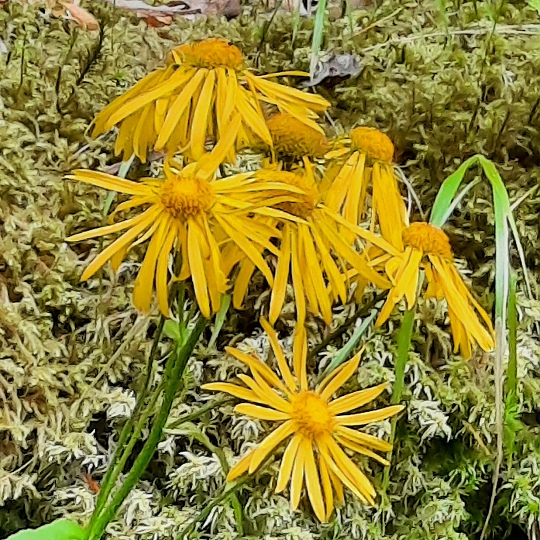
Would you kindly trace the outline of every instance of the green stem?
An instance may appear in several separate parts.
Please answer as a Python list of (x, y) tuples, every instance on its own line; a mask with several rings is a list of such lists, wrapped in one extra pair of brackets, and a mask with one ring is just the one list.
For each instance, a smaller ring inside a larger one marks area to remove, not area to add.
[[(395, 366), (395, 380), (394, 387), (391, 399), (391, 404), (394, 405), (400, 403), (405, 383), (405, 370), (408, 360), (414, 325), (416, 309), (416, 305), (411, 309), (406, 311), (403, 317), (398, 337), (398, 343), (397, 356)], [(390, 444), (394, 443), (397, 421), (396, 416), (391, 419), (391, 425)], [(384, 471), (383, 484), (383, 491), (386, 492), (389, 484), (389, 479), (390, 467), (387, 466)], [(391, 462), (392, 452), (390, 449), (387, 456), (387, 460)]]
[(227, 490), (226, 490), (220, 495), (211, 501), (198, 515), (193, 521), (176, 536), (175, 540), (182, 540), (188, 537), (188, 536), (193, 530), (196, 524), (206, 519), (212, 510), (212, 509), (232, 495), (247, 481), (247, 477), (235, 484)]
[(507, 378), (506, 385), (507, 397), (506, 396), (507, 406), (515, 403), (517, 396), (517, 330), (518, 322), (516, 300), (517, 277), (514, 273), (510, 277), (510, 289), (508, 301), (508, 336), (509, 358), (507, 370)]
[(226, 403), (234, 401), (232, 400), (234, 399), (227, 398), (216, 401), (213, 401), (194, 411), (183, 416), (182, 416), (172, 423), (167, 426), (167, 429), (170, 430), (174, 429), (185, 423), (193, 420), (198, 418), (207, 412), (220, 406)]
[(88, 533), (87, 538), (90, 538), (96, 522), (103, 509), (107, 502), (110, 493), (114, 487), (118, 478), (121, 473), (142, 430), (155, 403), (154, 395), (149, 405), (141, 417), (138, 421), (134, 431), (135, 420), (139, 414), (146, 400), (152, 372), (152, 366), (162, 332), (165, 321), (165, 317), (161, 316), (153, 341), (146, 365), (143, 386), (139, 393), (136, 406), (123, 428), (120, 435), (114, 455), (101, 484), (101, 488), (96, 502), (96, 506), (87, 529)]
[(165, 391), (162, 403), (144, 446), (135, 461), (123, 484), (110, 503), (97, 520), (89, 540), (99, 540), (103, 534), (106, 527), (115, 516), (122, 503), (141, 477), (150, 462), (161, 439), (164, 427), (169, 415), (176, 394), (181, 385), (183, 372), (198, 340), (207, 323), (206, 319), (201, 318), (191, 332), (185, 344), (179, 349), (174, 350), (168, 360), (164, 377), (165, 385)]

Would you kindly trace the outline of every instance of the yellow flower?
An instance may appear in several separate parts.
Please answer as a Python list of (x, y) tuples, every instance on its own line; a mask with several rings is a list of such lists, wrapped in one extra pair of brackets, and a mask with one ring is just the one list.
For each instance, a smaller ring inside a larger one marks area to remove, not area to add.
[[(314, 121), (317, 116), (315, 111), (324, 111), (330, 104), (323, 98), (272, 82), (269, 78), (281, 75), (305, 75), (298, 72), (280, 73), (257, 77), (245, 67), (243, 55), (239, 49), (225, 40), (212, 38), (200, 42), (181, 45), (170, 52), (166, 67), (149, 74), (125, 94), (114, 101), (98, 114), (94, 122), (94, 137), (119, 124), (119, 132), (115, 149), (116, 154), (123, 152), (124, 161), (134, 154), (145, 162), (148, 149), (165, 150), (171, 155), (181, 149), (197, 161), (203, 154), (207, 137), (217, 140), (227, 139), (229, 146), (223, 159), (234, 160), (235, 148), (254, 145), (258, 138), (272, 147), (272, 141), (262, 109), (264, 103), (273, 105), (316, 129), (320, 129)], [(242, 121), (234, 132), (229, 129), (230, 122), (238, 114)]]
[[(117, 206), (110, 220), (119, 212), (137, 209), (138, 215), (119, 222), (72, 236), (68, 241), (79, 241), (120, 232), (123, 233), (90, 263), (82, 275), (83, 280), (88, 279), (109, 260), (116, 271), (130, 248), (149, 240), (149, 245), (135, 284), (133, 302), (138, 309), (147, 312), (151, 306), (154, 286), (161, 312), (168, 317), (168, 278), (169, 256), (171, 252), (181, 253), (182, 267), (177, 279), (186, 280), (191, 277), (197, 301), (203, 316), (208, 317), (220, 308), (221, 294), (227, 291), (227, 274), (223, 269), (221, 246), (233, 242), (252, 263), (262, 271), (268, 281), (272, 283), (272, 274), (262, 255), (265, 248), (276, 251), (269, 239), (279, 232), (267, 226), (262, 226), (248, 215), (264, 210), (264, 201), (272, 202), (274, 196), (296, 197), (288, 186), (269, 185), (266, 191), (258, 186), (255, 191), (262, 202), (253, 208), (252, 181), (246, 174), (216, 180), (208, 176), (209, 160), (189, 164), (181, 171), (168, 163), (165, 168), (165, 178), (146, 178), (139, 182), (133, 182), (103, 173), (79, 169), (67, 178), (130, 195), (129, 199)], [(216, 228), (219, 235), (219, 243), (215, 235)]]
[[(270, 218), (269, 224), (280, 224), (279, 250), (270, 301), (269, 318), (273, 325), (281, 313), (289, 281), (291, 281), (296, 305), (298, 323), (303, 325), (308, 307), (314, 315), (322, 317), (328, 325), (332, 320), (332, 301), (339, 297), (344, 304), (347, 300), (347, 289), (344, 269), (351, 266), (360, 277), (381, 288), (388, 288), (388, 281), (369, 266), (365, 258), (355, 250), (351, 243), (344, 240), (340, 229), (349, 227), (357, 235), (357, 227), (350, 225), (335, 212), (326, 207), (322, 202), (313, 173), (312, 167), (306, 162), (307, 167), (290, 172), (273, 169), (263, 169), (254, 173), (254, 177), (261, 183), (261, 188), (275, 183), (286, 185), (301, 192), (293, 199), (284, 197), (282, 201), (276, 201), (271, 209), (266, 209), (264, 214)], [(235, 306), (240, 307), (255, 266), (248, 261), (241, 269), (235, 285), (233, 300)], [(232, 260), (229, 265), (236, 263), (240, 254), (236, 249), (236, 255), (231, 251)]]
[(267, 124), (274, 144), (274, 148), (278, 158), (288, 160), (298, 161), (306, 157), (311, 158), (318, 158), (324, 156), (329, 149), (329, 143), (324, 134), (300, 121), (290, 114), (284, 113), (279, 113), (270, 118)]
[[(455, 267), (450, 242), (446, 234), (439, 228), (425, 222), (416, 222), (402, 230), (403, 251), (398, 251), (388, 247), (389, 254), (381, 256), (376, 262), (385, 268), (392, 285), (385, 303), (377, 320), (377, 325), (381, 325), (387, 320), (396, 304), (405, 296), (409, 310), (415, 304), (418, 292), (419, 271), (424, 270), (427, 284), (426, 298), (446, 299), (454, 344), (454, 352), (461, 351), (463, 358), (470, 358), (473, 344), (477, 343), (483, 350), (488, 351), (494, 347), (493, 330), (491, 322), (487, 314), (474, 298)], [(477, 312), (484, 323), (479, 320)]]
[(224, 392), (253, 403), (243, 403), (234, 407), (237, 413), (272, 422), (280, 422), (279, 426), (253, 450), (243, 457), (229, 473), (227, 480), (232, 481), (247, 472), (251, 475), (278, 445), (290, 438), (283, 454), (275, 491), (282, 492), (290, 482), (290, 498), (293, 509), (298, 507), (304, 482), (309, 500), (318, 519), (326, 522), (332, 513), (335, 501), (339, 504), (343, 498), (343, 484), (347, 487), (364, 503), (373, 505), (376, 493), (369, 480), (343, 449), (372, 458), (387, 466), (389, 462), (373, 451), (386, 452), (392, 448), (388, 442), (349, 427), (364, 425), (391, 417), (402, 410), (403, 406), (392, 406), (377, 410), (349, 414), (372, 401), (387, 388), (387, 383), (332, 399), (334, 395), (357, 370), (359, 355), (335, 370), (313, 389), (308, 384), (306, 369), (307, 345), (304, 327), (297, 326), (293, 355), (294, 376), (289, 367), (275, 332), (264, 319), (262, 323), (268, 336), (281, 373), (280, 378), (263, 362), (236, 349), (228, 348), (228, 352), (250, 368), (252, 376), (240, 375), (243, 386), (227, 383), (214, 383), (203, 385), (204, 389)]
[(394, 148), (392, 142), (387, 136), (376, 129), (367, 127), (360, 127), (353, 130), (348, 138), (337, 142), (337, 149), (328, 153), (325, 158), (335, 161), (329, 167), (323, 187), (325, 204), (330, 208), (341, 213), (350, 222), (356, 225), (360, 223), (364, 210), (367, 187), (371, 181), (372, 197), (373, 224), (378, 223), (382, 237), (399, 249), (402, 246), (400, 232), (406, 218), (406, 209), (400, 194), (392, 163)]

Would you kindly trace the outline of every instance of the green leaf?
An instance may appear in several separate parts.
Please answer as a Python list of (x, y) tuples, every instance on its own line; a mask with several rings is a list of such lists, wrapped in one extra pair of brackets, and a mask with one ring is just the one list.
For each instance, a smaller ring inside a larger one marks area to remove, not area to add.
[(540, 0), (528, 0), (528, 4), (533, 8), (537, 10), (539, 13), (540, 15)]
[(326, 0), (320, 0), (317, 6), (317, 11), (316, 11), (314, 27), (312, 42), (312, 46), (310, 64), (310, 80), (313, 80), (314, 73), (316, 68), (323, 39), (324, 33), (324, 25), (327, 17)]
[(85, 530), (77, 524), (64, 519), (62, 519), (36, 529), (27, 529), (19, 532), (7, 538), (7, 540), (84, 540), (85, 536)]
[(166, 337), (175, 341), (179, 341), (181, 337), (178, 323), (175, 321), (170, 319), (165, 322), (163, 329), (163, 333)]

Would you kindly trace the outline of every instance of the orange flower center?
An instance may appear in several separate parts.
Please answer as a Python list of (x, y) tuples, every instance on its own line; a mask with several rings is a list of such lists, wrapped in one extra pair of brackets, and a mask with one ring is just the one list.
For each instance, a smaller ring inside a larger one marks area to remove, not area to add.
[(296, 431), (301, 433), (311, 438), (314, 438), (323, 434), (331, 434), (334, 427), (334, 418), (330, 413), (326, 402), (315, 392), (308, 390), (304, 390), (292, 398), (292, 404), (293, 408), (291, 416), (294, 423)]
[(369, 158), (376, 160), (391, 162), (394, 152), (394, 147), (389, 137), (376, 129), (362, 126), (355, 129), (349, 134), (352, 142), (352, 149), (365, 152)]
[(175, 62), (189, 65), (198, 68), (205, 68), (212, 69), (220, 67), (227, 67), (239, 71), (244, 68), (244, 59), (242, 53), (236, 46), (229, 44), (226, 40), (218, 38), (211, 38), (203, 41), (182, 45), (176, 48), (172, 51), (170, 60)]
[(321, 157), (328, 151), (329, 145), (328, 141), (324, 135), (313, 128), (308, 126), (291, 115), (284, 113), (280, 113), (272, 117), (267, 123), (270, 132), (274, 143), (274, 147), (278, 155), (295, 159), (299, 159), (305, 156), (312, 157)]
[(280, 209), (295, 216), (305, 219), (309, 218), (317, 206), (319, 201), (319, 194), (316, 186), (310, 184), (303, 175), (290, 172), (275, 170), (262, 170), (257, 172), (256, 176), (261, 180), (271, 182), (279, 182), (300, 188), (306, 193), (304, 194), (291, 194), (291, 198), (296, 199), (275, 205)]
[(418, 222), (412, 224), (403, 231), (402, 236), (404, 244), (427, 254), (436, 255), (446, 258), (452, 258), (452, 250), (448, 236), (439, 228), (424, 222)]
[(174, 218), (184, 221), (188, 219), (209, 211), (215, 200), (215, 195), (211, 186), (207, 181), (190, 176), (171, 176), (166, 179), (162, 186), (160, 196), (162, 204)]

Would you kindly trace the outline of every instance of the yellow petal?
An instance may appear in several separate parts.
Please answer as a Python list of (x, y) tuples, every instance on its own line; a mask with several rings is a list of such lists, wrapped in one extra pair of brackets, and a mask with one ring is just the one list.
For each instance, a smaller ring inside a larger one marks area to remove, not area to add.
[(233, 307), (238, 310), (242, 309), (242, 305), (247, 292), (247, 290), (251, 282), (255, 266), (250, 260), (246, 258), (240, 264), (240, 268), (234, 281), (233, 300)]
[(229, 383), (209, 383), (201, 386), (202, 390), (207, 390), (219, 392), (224, 392), (236, 397), (250, 401), (259, 402), (259, 399), (256, 394), (252, 391), (240, 386)]
[(255, 449), (249, 467), (249, 473), (252, 474), (259, 466), (271, 451), (294, 432), (294, 426), (293, 422), (289, 420), (281, 425), (261, 442), (261, 444)]
[(299, 446), (292, 473), (290, 496), (291, 507), (295, 509), (297, 508), (300, 500), (302, 490), (304, 473), (304, 464), (306, 457), (307, 450), (312, 443), (306, 438), (302, 438)]
[(329, 450), (330, 454), (338, 467), (357, 488), (364, 496), (370, 504), (374, 504), (374, 498), (376, 494), (375, 490), (365, 474), (361, 471), (332, 438), (328, 437), (325, 441)]
[(310, 443), (305, 446), (305, 467), (306, 486), (309, 499), (318, 519), (323, 522), (326, 520), (326, 512), (318, 473), (313, 450), (312, 444)]
[(334, 371), (334, 376), (329, 379), (327, 384), (321, 383), (321, 384), (318, 390), (322, 399), (326, 401), (330, 399), (333, 394), (357, 371), (360, 359), (360, 352), (355, 357), (343, 365), (342, 369), (338, 371)]
[(114, 113), (110, 116), (108, 120), (105, 124), (105, 128), (108, 129), (136, 111), (149, 103), (167, 95), (180, 86), (186, 83), (193, 75), (193, 70), (186, 71), (181, 69), (177, 69), (166, 82), (162, 82), (153, 89), (134, 97), (128, 101)]
[(226, 478), (227, 482), (232, 482), (237, 478), (241, 476), (248, 471), (254, 453), (254, 449), (245, 455), (235, 466), (231, 469)]
[(156, 293), (161, 313), (165, 316), (169, 317), (170, 313), (168, 301), (168, 270), (169, 256), (174, 243), (177, 237), (177, 232), (176, 227), (171, 227), (163, 244), (162, 250), (159, 256), (156, 271)]
[(290, 419), (290, 415), (286, 413), (268, 408), (250, 404), (239, 404), (234, 409), (237, 413), (256, 418), (263, 420), (274, 421), (281, 421), (285, 420)]
[(296, 391), (296, 383), (290, 370), (282, 348), (279, 343), (277, 335), (275, 331), (269, 323), (263, 318), (261, 318), (260, 322), (269, 339), (273, 351), (278, 363), (279, 368), (286, 385), (291, 392)]
[(276, 492), (279, 493), (284, 490), (290, 479), (294, 463), (295, 463), (299, 446), (302, 440), (302, 436), (299, 434), (295, 434), (287, 446), (283, 455), (276, 486)]
[(202, 247), (200, 243), (200, 236), (198, 233), (198, 226), (192, 221), (188, 224), (187, 233), (187, 249), (190, 273), (194, 287), (196, 299), (202, 314), (204, 318), (209, 318), (211, 314), (206, 277), (204, 267), (202, 253)]
[(340, 425), (348, 426), (363, 425), (370, 423), (381, 421), (397, 414), (405, 408), (400, 405), (396, 405), (372, 411), (350, 415), (336, 416), (335, 421)]
[(291, 232), (291, 258), (292, 280), (297, 313), (297, 326), (305, 324), (306, 310), (306, 303), (305, 292), (301, 270), (301, 267), (299, 259), (299, 243), (297, 234), (297, 230), (292, 229)]
[(151, 306), (154, 280), (157, 261), (167, 234), (170, 219), (168, 216), (160, 220), (159, 226), (148, 247), (144, 260), (137, 277), (134, 288), (133, 297), (133, 303), (136, 308), (144, 312), (148, 312)]
[(274, 387), (287, 392), (285, 385), (280, 380), (272, 371), (268, 366), (261, 361), (244, 353), (240, 350), (229, 347), (225, 347), (226, 352), (230, 354), (249, 367), (252, 372), (258, 371), (266, 381)]
[(319, 453), (318, 460), (319, 470), (321, 479), (321, 483), (324, 496), (325, 519), (321, 521), (327, 521), (330, 517), (333, 511), (334, 506), (333, 499), (333, 491), (329, 473), (328, 468), (322, 456)]
[(293, 339), (293, 365), (295, 374), (300, 383), (301, 390), (307, 390), (308, 386), (307, 377), (307, 338), (305, 325), (297, 322), (295, 328)]
[(385, 390), (389, 387), (389, 383), (385, 382), (376, 386), (355, 392), (341, 397), (330, 402), (328, 408), (330, 414), (337, 415), (360, 407), (370, 402), (380, 395)]
[(184, 113), (191, 103), (191, 99), (200, 87), (207, 73), (206, 69), (201, 69), (196, 72), (178, 95), (172, 104), (167, 114), (166, 118), (155, 145), (155, 150), (161, 150), (170, 138), (184, 116)]
[(79, 169), (64, 177), (67, 179), (73, 180), (105, 188), (110, 190), (132, 195), (149, 195), (149, 188), (143, 184), (134, 182), (101, 172), (89, 170)]
[(194, 110), (193, 121), (191, 125), (191, 153), (194, 159), (200, 159), (204, 153), (204, 149), (209, 116), (213, 104), (215, 87), (215, 74), (214, 70), (210, 70), (205, 78), (199, 98)]
[(282, 239), (274, 281), (274, 287), (272, 288), (270, 305), (269, 310), (269, 318), (271, 323), (274, 324), (280, 315), (285, 299), (290, 267), (291, 255), (291, 234), (289, 224), (285, 222), (282, 232)]
[(357, 443), (363, 446), (369, 447), (386, 453), (392, 449), (392, 445), (376, 437), (342, 426), (338, 426), (336, 429), (336, 433), (347, 439)]
[(340, 434), (334, 434), (335, 438), (338, 443), (347, 448), (359, 454), (364, 455), (373, 459), (381, 463), (384, 467), (390, 465), (390, 462), (381, 456), (363, 446), (353, 442), (338, 435)]
[(127, 246), (132, 243), (134, 239), (138, 237), (144, 230), (152, 225), (154, 221), (159, 219), (161, 209), (152, 207), (144, 213), (144, 219), (142, 219), (134, 226), (111, 244), (90, 263), (81, 276), (81, 280), (84, 281), (88, 279), (116, 253), (122, 250)]

